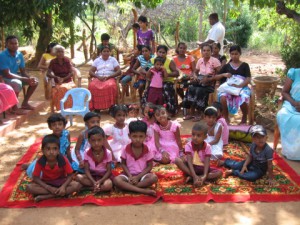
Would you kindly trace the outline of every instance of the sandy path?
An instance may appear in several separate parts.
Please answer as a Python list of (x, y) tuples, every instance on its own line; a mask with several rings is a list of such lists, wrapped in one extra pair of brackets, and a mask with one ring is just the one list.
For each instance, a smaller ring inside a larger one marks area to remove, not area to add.
[[(217, 204), (212, 202), (204, 204), (182, 204), (178, 205), (159, 202), (153, 205), (126, 206), (110, 207), (100, 207), (92, 205), (87, 205), (80, 207), (24, 209), (0, 209), (0, 224), (23, 224), (23, 225), (36, 223), (41, 224), (122, 224), (242, 224), (281, 224), (288, 223), (289, 225), (300, 224), (299, 213), (300, 202), (280, 203), (231, 203)], [(5, 137), (0, 137), (0, 190), (5, 182), (16, 163), (36, 139), (50, 132), (45, 122), (49, 115), (49, 105), (42, 110), (42, 111), (31, 116), (22, 126)], [(244, 56), (244, 61), (250, 63), (252, 75), (267, 74), (274, 72), (276, 67), (282, 67), (282, 63), (279, 57), (265, 54), (255, 55), (249, 51)], [(76, 137), (84, 127), (81, 118), (77, 117), (73, 126), (67, 129), (71, 130), (72, 137)], [(180, 115), (179, 121), (183, 123), (181, 133), (186, 134), (190, 133), (191, 122), (183, 122)], [(38, 100), (43, 100), (43, 87), (41, 83), (33, 99)], [(300, 166), (299, 162), (288, 162), (300, 175)], [(101, 123), (111, 122), (111, 119), (105, 112), (102, 117)], [(86, 77), (88, 68), (83, 68), (83, 76)], [(31, 72), (34, 74), (41, 79), (41, 75), (36, 72)], [(272, 133), (269, 137), (270, 144), (272, 142)], [(87, 79), (84, 79), (83, 86), (86, 86)]]

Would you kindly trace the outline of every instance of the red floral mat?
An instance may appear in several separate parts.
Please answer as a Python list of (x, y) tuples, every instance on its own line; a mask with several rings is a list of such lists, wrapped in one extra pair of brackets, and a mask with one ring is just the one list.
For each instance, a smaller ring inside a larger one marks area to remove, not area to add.
[[(273, 186), (266, 185), (267, 181), (265, 177), (253, 183), (249, 182), (233, 177), (223, 178), (214, 183), (205, 185), (200, 188), (195, 188), (190, 184), (184, 184), (184, 178), (181, 171), (177, 169), (175, 165), (156, 165), (153, 170), (159, 176), (159, 181), (155, 188), (157, 192), (157, 197), (153, 197), (127, 192), (112, 192), (108, 194), (99, 194), (95, 195), (88, 191), (80, 192), (78, 195), (66, 198), (47, 200), (37, 203), (34, 202), (32, 196), (25, 192), (25, 187), (31, 180), (26, 176), (25, 172), (20, 170), (21, 164), (32, 161), (39, 153), (41, 141), (39, 140), (29, 148), (27, 152), (16, 166), (5, 184), (0, 194), (0, 207), (18, 208), (31, 207), (54, 207), (77, 206), (90, 203), (103, 206), (114, 205), (145, 204), (153, 204), (160, 198), (169, 203), (200, 203), (212, 200), (216, 202), (235, 202), (258, 201), (273, 202), (296, 201), (300, 201), (300, 178), (289, 166), (282, 158), (275, 154), (274, 165), (274, 175), (277, 183)], [(246, 144), (239, 142), (231, 142), (225, 149), (225, 157), (229, 157), (235, 159), (240, 160), (244, 158), (249, 148)], [(119, 168), (113, 171), (114, 175), (120, 173), (121, 169)], [(187, 141), (188, 136), (183, 136), (183, 142)]]

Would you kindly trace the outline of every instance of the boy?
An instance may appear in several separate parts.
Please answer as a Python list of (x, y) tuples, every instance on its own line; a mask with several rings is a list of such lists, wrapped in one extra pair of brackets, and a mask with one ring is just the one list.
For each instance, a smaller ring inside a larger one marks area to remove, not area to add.
[(105, 33), (104, 32), (101, 36), (101, 45), (100, 43), (97, 47), (97, 56), (100, 56), (101, 54), (101, 49), (103, 46), (107, 46), (109, 47), (111, 52), (111, 56), (115, 57), (117, 60), (118, 62), (119, 60), (118, 50), (115, 45), (109, 42), (110, 38), (109, 34)]
[(60, 144), (59, 138), (53, 134), (44, 136), (42, 143), (42, 149), (43, 155), (38, 159), (33, 172), (33, 183), (29, 184), (26, 188), (27, 191), (35, 196), (34, 200), (37, 202), (47, 199), (53, 198), (61, 196), (65, 196), (79, 191), (81, 187), (81, 184), (75, 181), (72, 181), (73, 177), (73, 171), (71, 166), (67, 158), (60, 154), (59, 148)]
[(218, 178), (222, 176), (222, 172), (219, 170), (210, 168), (211, 149), (211, 145), (203, 140), (205, 140), (207, 136), (208, 128), (204, 122), (200, 122), (195, 124), (192, 129), (192, 140), (186, 144), (185, 149), (186, 159), (178, 158), (175, 159), (175, 163), (178, 167), (181, 170), (188, 176), (186, 182), (189, 182), (192, 178), (193, 184), (196, 187), (202, 186), (206, 180), (213, 180)]
[(123, 170), (123, 174), (117, 176), (114, 180), (114, 184), (120, 189), (129, 191), (136, 192), (148, 195), (156, 196), (156, 192), (145, 188), (152, 186), (152, 184), (157, 183), (158, 179), (155, 174), (151, 173), (153, 161), (153, 156), (149, 149), (144, 143), (145, 139), (146, 139), (147, 125), (144, 121), (132, 121), (129, 125), (129, 138), (131, 139), (131, 143), (126, 146), (122, 153), (121, 158), (121, 163)]
[(252, 137), (252, 144), (250, 148), (250, 152), (246, 160), (239, 162), (233, 160), (227, 159), (224, 161), (220, 161), (219, 164), (220, 166), (224, 166), (230, 169), (225, 172), (225, 176), (233, 175), (249, 181), (255, 181), (263, 176), (268, 172), (269, 184), (274, 184), (273, 177), (273, 167), (272, 163), (273, 157), (273, 149), (266, 143), (267, 137), (267, 133), (263, 126), (259, 125), (256, 125), (251, 128), (250, 132)]

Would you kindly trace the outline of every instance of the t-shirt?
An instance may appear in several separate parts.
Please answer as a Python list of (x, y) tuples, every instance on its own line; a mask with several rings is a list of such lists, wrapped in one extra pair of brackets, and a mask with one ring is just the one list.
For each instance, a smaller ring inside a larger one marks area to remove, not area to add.
[[(69, 75), (72, 71), (72, 65), (70, 61), (67, 57), (64, 57), (63, 62), (64, 63), (60, 64), (58, 59), (56, 58), (51, 60), (48, 69), (49, 69), (55, 74), (53, 75), (63, 78)], [(70, 79), (63, 81), (66, 83), (70, 82), (72, 81), (72, 77), (68, 78)], [(58, 83), (58, 81), (55, 77), (55, 82)]]
[(147, 30), (149, 31), (144, 32), (140, 29), (139, 31), (138, 29), (137, 36), (137, 41), (139, 45), (151, 46), (151, 43), (154, 39), (154, 32), (150, 29)]
[[(230, 63), (227, 64), (222, 67), (219, 73), (221, 74), (224, 73), (231, 73), (233, 75), (238, 75), (242, 76), (246, 78), (251, 76), (250, 68), (248, 63), (242, 62), (238, 68), (234, 68)], [(222, 83), (226, 82), (226, 78), (222, 78), (220, 82)]]
[(107, 163), (110, 163), (112, 160), (112, 153), (103, 147), (104, 154), (103, 158), (101, 162), (97, 163), (93, 155), (92, 150), (92, 149), (85, 151), (84, 156), (84, 162), (86, 162), (89, 164), (89, 168), (92, 174), (98, 174), (103, 175), (106, 173)]
[(162, 70), (158, 71), (154, 68), (151, 68), (150, 70), (152, 73), (152, 77), (150, 85), (150, 87), (161, 88), (163, 87), (163, 72)]
[(125, 160), (126, 160), (126, 165), (131, 175), (137, 175), (141, 173), (147, 166), (147, 164), (148, 162), (153, 160), (153, 155), (151, 151), (150, 152), (148, 148), (144, 143), (142, 153), (137, 159), (135, 156), (133, 152), (131, 144), (128, 144), (123, 151), (121, 155), (121, 158)]
[(187, 75), (191, 75), (192, 71), (192, 64), (195, 60), (194, 57), (190, 56), (186, 56), (185, 60), (184, 61), (180, 61), (178, 58), (178, 56), (175, 56), (173, 59), (175, 63), (177, 68), (181, 71), (182, 71), (183, 74)]
[(196, 149), (193, 142), (191, 141), (189, 141), (185, 146), (185, 153), (194, 156), (195, 152), (197, 152), (199, 157), (202, 163), (203, 161), (204, 163), (205, 157), (211, 157), (211, 145), (208, 143), (204, 141), (202, 149)]
[(267, 169), (267, 163), (269, 160), (273, 160), (273, 150), (266, 142), (264, 149), (260, 152), (258, 153), (255, 151), (256, 147), (256, 146), (253, 142), (250, 148), (250, 154), (252, 157), (252, 164), (258, 167), (264, 171), (264, 173)]
[(96, 67), (96, 75), (99, 76), (109, 76), (116, 72), (113, 70), (120, 65), (119, 64), (117, 60), (113, 57), (110, 56), (107, 60), (103, 60), (101, 55), (100, 57), (96, 58), (92, 65), (94, 67)]
[(41, 171), (42, 173), (41, 179), (45, 181), (52, 181), (61, 178), (65, 177), (68, 175), (73, 173), (72, 167), (71, 166), (67, 158), (59, 154), (57, 157), (57, 164), (52, 168), (48, 165), (46, 157), (44, 155), (39, 158), (36, 164), (33, 172), (33, 176), (40, 177)]
[(146, 70), (147, 72), (153, 65), (153, 63), (151, 59), (153, 59), (154, 55), (150, 55), (150, 59), (148, 60), (145, 59), (143, 55), (139, 55), (138, 58), (137, 58), (140, 64), (140, 67)]
[(9, 49), (7, 49), (0, 53), (0, 75), (4, 76), (3, 75), (3, 70), (9, 69), (10, 72), (14, 74), (17, 74), (20, 68), (25, 68), (25, 63), (23, 55), (21, 52), (17, 51), (16, 52), (15, 56), (12, 56), (8, 50)]
[(209, 31), (208, 35), (205, 41), (212, 40), (216, 42), (219, 42), (221, 46), (220, 53), (221, 55), (225, 54), (223, 52), (223, 48), (225, 33), (225, 28), (222, 24), (221, 22), (218, 22), (214, 24)]

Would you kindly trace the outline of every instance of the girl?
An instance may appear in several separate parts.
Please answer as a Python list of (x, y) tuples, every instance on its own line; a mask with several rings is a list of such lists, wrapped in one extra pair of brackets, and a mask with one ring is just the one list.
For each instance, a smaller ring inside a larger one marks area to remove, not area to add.
[(218, 110), (218, 114), (217, 123), (220, 123), (221, 124), (223, 128), (222, 137), (223, 142), (223, 146), (227, 145), (229, 140), (229, 128), (227, 123), (225, 119), (222, 115), (222, 107), (221, 103), (217, 102), (215, 102), (211, 105), (214, 107)]
[(97, 126), (88, 131), (88, 138), (91, 148), (84, 153), (84, 168), (85, 174), (78, 174), (76, 178), (82, 185), (91, 189), (96, 193), (99, 192), (104, 192), (112, 190), (112, 181), (110, 180), (111, 172), (112, 153), (104, 147), (106, 139), (103, 129)]
[(79, 191), (81, 187), (80, 183), (73, 181), (73, 171), (71, 166), (67, 158), (63, 156), (60, 152), (60, 140), (56, 135), (52, 134), (44, 136), (42, 143), (42, 151), (43, 155), (38, 159), (33, 172), (33, 183), (27, 185), (26, 190), (35, 196), (34, 200), (37, 202), (47, 199), (65, 196)]
[(134, 83), (134, 88), (138, 89), (140, 99), (142, 98), (145, 87), (146, 81), (146, 74), (149, 69), (153, 66), (153, 62), (152, 64), (151, 59), (155, 56), (151, 54), (151, 48), (148, 46), (143, 46), (142, 49), (142, 55), (138, 56), (137, 60), (132, 70), (134, 73), (138, 75), (137, 80), (138, 81)]
[[(59, 138), (60, 144), (60, 152), (64, 157), (65, 155), (71, 164), (72, 160), (70, 149), (70, 133), (69, 131), (65, 129), (67, 122), (66, 118), (64, 117), (59, 113), (53, 113), (47, 120), (48, 125), (49, 129), (53, 131), (53, 135), (57, 136)], [(22, 169), (26, 170), (28, 177), (32, 178), (32, 174), (34, 170), (37, 160), (34, 160), (30, 165), (26, 164), (22, 164)]]
[(183, 153), (182, 143), (180, 137), (180, 125), (176, 121), (172, 121), (168, 120), (168, 116), (166, 108), (162, 106), (157, 106), (155, 113), (155, 117), (158, 123), (154, 125), (155, 144), (158, 151), (159, 152), (155, 155), (160, 157), (154, 159), (163, 164), (167, 164), (171, 162), (174, 163), (175, 159), (176, 158)]
[(83, 118), (85, 123), (86, 129), (79, 134), (76, 144), (75, 148), (71, 151), (72, 161), (73, 159), (72, 165), (73, 169), (79, 172), (83, 173), (84, 171), (84, 155), (85, 151), (89, 149), (90, 145), (88, 141), (88, 130), (95, 126), (99, 126), (100, 124), (100, 119), (101, 119), (99, 114), (92, 112), (88, 112)]
[(139, 105), (137, 104), (131, 104), (129, 105), (128, 106), (128, 119), (127, 117), (126, 122), (128, 125), (131, 121), (135, 121), (139, 119)]
[(147, 125), (147, 135), (145, 143), (148, 147), (153, 153), (154, 157), (154, 160), (156, 160), (160, 158), (160, 154), (156, 155), (158, 152), (156, 148), (155, 141), (154, 129), (155, 121), (155, 111), (156, 107), (154, 104), (150, 103), (146, 103), (143, 109), (143, 113), (144, 117), (143, 120)]
[(147, 79), (151, 80), (150, 81), (150, 85), (148, 90), (147, 91), (147, 102), (150, 102), (154, 104), (161, 105), (164, 103), (163, 94), (163, 88), (162, 90), (163, 84), (163, 79), (168, 77), (165, 68), (163, 68), (164, 59), (160, 57), (156, 57), (154, 61), (154, 67), (149, 70), (146, 75)]
[(128, 136), (129, 131), (128, 130), (128, 124), (124, 122), (128, 111), (127, 107), (124, 105), (115, 105), (110, 108), (110, 114), (115, 120), (115, 124), (107, 124), (104, 128), (104, 129), (106, 136), (111, 136), (113, 140), (109, 140), (109, 144), (112, 150), (114, 156), (117, 162), (121, 162), (121, 155), (122, 151), (126, 146), (126, 145), (130, 143), (130, 140)]
[(188, 176), (186, 182), (188, 182), (192, 179), (195, 187), (201, 186), (208, 180), (216, 179), (222, 176), (222, 171), (215, 169), (210, 168), (211, 145), (204, 140), (207, 136), (208, 129), (206, 124), (204, 122), (200, 122), (195, 124), (192, 129), (192, 140), (187, 143), (185, 147), (186, 159), (180, 158), (176, 158), (175, 163), (178, 167), (181, 170)]
[(212, 106), (206, 108), (204, 112), (205, 118), (208, 128), (208, 135), (206, 139), (206, 142), (210, 144), (212, 148), (211, 154), (212, 154), (211, 158), (212, 160), (216, 160), (222, 158), (223, 154), (223, 145), (222, 134), (223, 128), (221, 124), (217, 122), (218, 112), (216, 108)]
[(225, 55), (221, 56), (223, 55), (220, 55), (220, 52), (221, 46), (219, 42), (214, 42), (212, 45), (212, 57), (214, 57), (218, 59), (219, 60), (221, 64), (221, 68), (226, 64), (227, 60)]
[(137, 40), (139, 45), (141, 45), (150, 46), (150, 50), (153, 55), (155, 51), (155, 41), (154, 32), (150, 29), (148, 29), (148, 22), (147, 17), (143, 16), (140, 16), (138, 19), (138, 23), (140, 28), (137, 32)]

